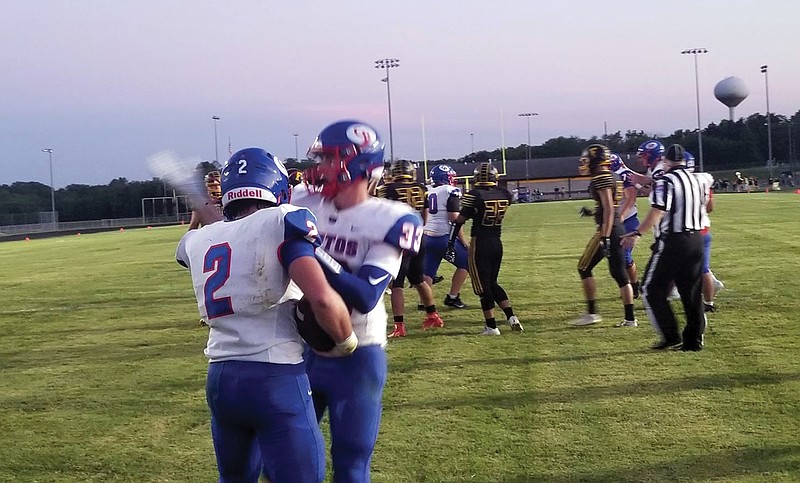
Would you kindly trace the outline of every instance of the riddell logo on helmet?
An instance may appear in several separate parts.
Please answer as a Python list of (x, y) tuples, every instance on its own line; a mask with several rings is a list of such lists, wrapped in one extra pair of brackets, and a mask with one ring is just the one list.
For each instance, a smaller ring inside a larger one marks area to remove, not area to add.
[(228, 202), (240, 199), (262, 199), (264, 198), (262, 189), (254, 188), (240, 188), (227, 192), (225, 195), (227, 203)]

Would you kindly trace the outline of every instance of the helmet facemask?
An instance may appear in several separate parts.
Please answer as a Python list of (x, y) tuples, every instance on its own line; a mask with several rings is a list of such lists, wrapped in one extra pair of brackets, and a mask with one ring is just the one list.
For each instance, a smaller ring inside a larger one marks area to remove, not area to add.
[(208, 194), (210, 198), (214, 204), (221, 205), (222, 201), (221, 178), (220, 172), (215, 170), (210, 172), (205, 175), (204, 179)]

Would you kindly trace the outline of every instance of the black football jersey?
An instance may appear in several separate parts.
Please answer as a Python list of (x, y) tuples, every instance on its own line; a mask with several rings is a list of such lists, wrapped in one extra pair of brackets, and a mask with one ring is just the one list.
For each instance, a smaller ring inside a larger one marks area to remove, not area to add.
[(601, 225), (604, 217), (604, 212), (600, 196), (599, 191), (606, 189), (610, 189), (612, 192), (612, 203), (617, 206), (618, 202), (617, 191), (617, 183), (612, 173), (610, 172), (602, 172), (593, 176), (590, 183), (589, 192), (595, 203), (594, 217), (597, 225)]
[(511, 194), (506, 190), (496, 186), (491, 187), (481, 187), (471, 190), (462, 197), (460, 214), (465, 218), (473, 220), (471, 231), (471, 237), (500, 237), (503, 220), (512, 198)]
[(393, 182), (379, 187), (377, 193), (377, 197), (398, 201), (402, 202), (409, 205), (421, 215), (428, 206), (427, 190), (425, 185), (419, 182), (414, 181), (406, 182), (401, 181), (399, 182)]

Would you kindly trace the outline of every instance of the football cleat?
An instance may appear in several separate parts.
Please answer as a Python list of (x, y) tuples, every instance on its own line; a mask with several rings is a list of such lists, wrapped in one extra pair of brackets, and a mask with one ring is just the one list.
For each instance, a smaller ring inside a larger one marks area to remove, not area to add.
[(461, 300), (459, 294), (452, 298), (448, 293), (444, 300), (444, 305), (450, 307), (461, 309), (468, 307)]
[(444, 327), (444, 322), (439, 315), (438, 312), (434, 312), (427, 315), (423, 322), (422, 327), (423, 330), (427, 330), (435, 328), (440, 328)]
[(395, 323), (393, 332), (388, 335), (389, 338), (392, 338), (405, 337), (406, 335), (405, 323)]
[(667, 299), (668, 301), (680, 300), (680, 295), (677, 289), (677, 287), (673, 287), (672, 291), (668, 294)]
[(681, 346), (683, 342), (679, 339), (673, 340), (669, 340), (663, 339), (651, 345), (651, 349), (656, 350), (663, 350)]
[(443, 281), (445, 277), (441, 276), (434, 276), (432, 280), (432, 285), (434, 285)]
[(480, 335), (489, 336), (497, 336), (501, 335), (501, 334), (498, 328), (493, 328), (486, 326), (485, 326), (483, 330), (480, 334)]
[(638, 325), (638, 319), (630, 320), (623, 319), (622, 321), (615, 325), (615, 327), (637, 327)]
[(524, 329), (518, 318), (515, 316), (511, 316), (507, 321), (508, 325), (511, 327), (512, 331), (518, 332), (522, 332), (525, 330)]
[(585, 326), (594, 324), (602, 321), (602, 317), (598, 314), (592, 314), (586, 313), (581, 316), (569, 322), (572, 326)]

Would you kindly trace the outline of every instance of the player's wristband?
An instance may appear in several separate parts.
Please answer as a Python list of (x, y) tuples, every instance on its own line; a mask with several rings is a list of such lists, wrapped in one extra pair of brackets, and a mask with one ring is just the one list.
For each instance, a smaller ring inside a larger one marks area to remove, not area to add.
[(356, 332), (352, 332), (346, 339), (342, 341), (337, 343), (331, 351), (332, 355), (339, 356), (346, 356), (352, 354), (358, 346), (358, 339), (355, 333)]

